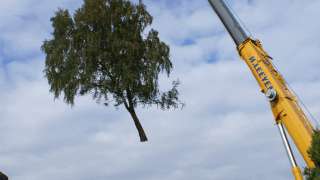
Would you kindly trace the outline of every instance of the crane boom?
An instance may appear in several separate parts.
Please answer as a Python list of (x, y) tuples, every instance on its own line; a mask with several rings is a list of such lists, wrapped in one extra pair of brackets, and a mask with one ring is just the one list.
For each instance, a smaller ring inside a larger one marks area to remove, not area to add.
[(293, 174), (297, 180), (301, 180), (303, 179), (301, 171), (297, 165), (294, 156), (287, 138), (286, 131), (288, 132), (293, 141), (309, 168), (314, 168), (315, 165), (308, 155), (308, 151), (311, 146), (312, 136), (314, 128), (301, 108), (295, 95), (289, 88), (286, 82), (280, 73), (276, 69), (272, 62), (272, 58), (267, 54), (259, 40), (255, 40), (250, 37), (224, 0), (209, 0), (209, 2), (231, 36), (235, 43), (240, 56), (245, 62), (247, 64), (259, 85), (261, 92), (265, 94), (270, 103), (271, 109), (280, 132), (282, 139), (287, 151), (290, 162), (291, 162)]
[(238, 19), (235, 16), (232, 12), (231, 10), (224, 1), (220, 1), (212, 0), (214, 1), (209, 1), (214, 10), (221, 20), (227, 30), (231, 36), (237, 46), (241, 45), (243, 42), (249, 38), (249, 36), (245, 29)]

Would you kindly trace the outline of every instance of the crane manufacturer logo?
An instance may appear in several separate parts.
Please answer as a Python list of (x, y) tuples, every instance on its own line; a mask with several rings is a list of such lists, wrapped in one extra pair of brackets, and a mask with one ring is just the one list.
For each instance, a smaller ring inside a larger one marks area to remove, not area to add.
[(255, 71), (258, 75), (260, 79), (263, 83), (265, 85), (266, 89), (273, 89), (273, 87), (268, 77), (261, 67), (257, 61), (257, 59), (253, 56), (249, 58), (250, 61)]

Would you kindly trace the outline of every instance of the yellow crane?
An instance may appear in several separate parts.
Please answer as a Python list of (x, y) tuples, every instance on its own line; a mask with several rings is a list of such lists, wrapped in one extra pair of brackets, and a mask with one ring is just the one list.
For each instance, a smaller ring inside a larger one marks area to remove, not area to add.
[(300, 169), (298, 166), (288, 140), (287, 136), (287, 132), (291, 137), (295, 145), (309, 168), (314, 168), (315, 164), (310, 158), (307, 152), (311, 145), (312, 137), (314, 128), (300, 106), (296, 97), (290, 89), (282, 76), (277, 70), (274, 65), (271, 58), (265, 50), (264, 50), (260, 41), (250, 37), (243, 26), (233, 13), (228, 5), (224, 0), (209, 0), (209, 2), (231, 36), (235, 43), (240, 56), (245, 62), (247, 64), (259, 85), (262, 93), (264, 93), (270, 103), (271, 109), (278, 127), (291, 164), (293, 174), (296, 180), (304, 180)]

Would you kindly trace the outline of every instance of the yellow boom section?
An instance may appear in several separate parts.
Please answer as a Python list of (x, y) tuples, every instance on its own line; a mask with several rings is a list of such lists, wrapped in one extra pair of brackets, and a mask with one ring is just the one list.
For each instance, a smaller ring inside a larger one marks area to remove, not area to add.
[(311, 146), (313, 130), (313, 128), (311, 124), (300, 107), (296, 97), (290, 90), (284, 79), (282, 77), (273, 64), (269, 55), (264, 51), (260, 42), (251, 38), (248, 32), (244, 27), (228, 5), (224, 0), (208, 0), (214, 10), (234, 41), (238, 49), (239, 54), (249, 67), (258, 83), (261, 89), (261, 92), (265, 94), (270, 103), (271, 108), (283, 142), (291, 164), (293, 174), (296, 180), (303, 180), (302, 174), (296, 162), (294, 155), (287, 137), (286, 129), (296, 145), (296, 146), (309, 168), (314, 168), (315, 166), (314, 162), (309, 158), (308, 151)]
[(311, 168), (315, 167), (314, 163), (310, 158), (307, 152), (311, 145), (313, 130), (312, 126), (302, 110), (299, 105), (296, 96), (291, 92), (286, 83), (280, 74), (275, 68), (273, 64), (269, 55), (264, 51), (262, 46), (260, 42), (253, 40), (249, 38), (241, 44), (238, 47), (239, 54), (249, 67), (258, 83), (261, 89), (261, 91), (269, 97), (271, 108), (277, 124), (282, 124), (286, 128), (288, 132), (305, 161), (308, 167)]

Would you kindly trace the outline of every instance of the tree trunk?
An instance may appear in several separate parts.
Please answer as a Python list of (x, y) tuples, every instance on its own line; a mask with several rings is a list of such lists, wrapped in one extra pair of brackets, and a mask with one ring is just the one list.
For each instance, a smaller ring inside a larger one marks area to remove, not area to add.
[(137, 129), (139, 134), (140, 140), (141, 142), (145, 142), (148, 141), (147, 137), (141, 124), (135, 112), (134, 108), (130, 108), (130, 110), (128, 110), (130, 114), (131, 115)]

